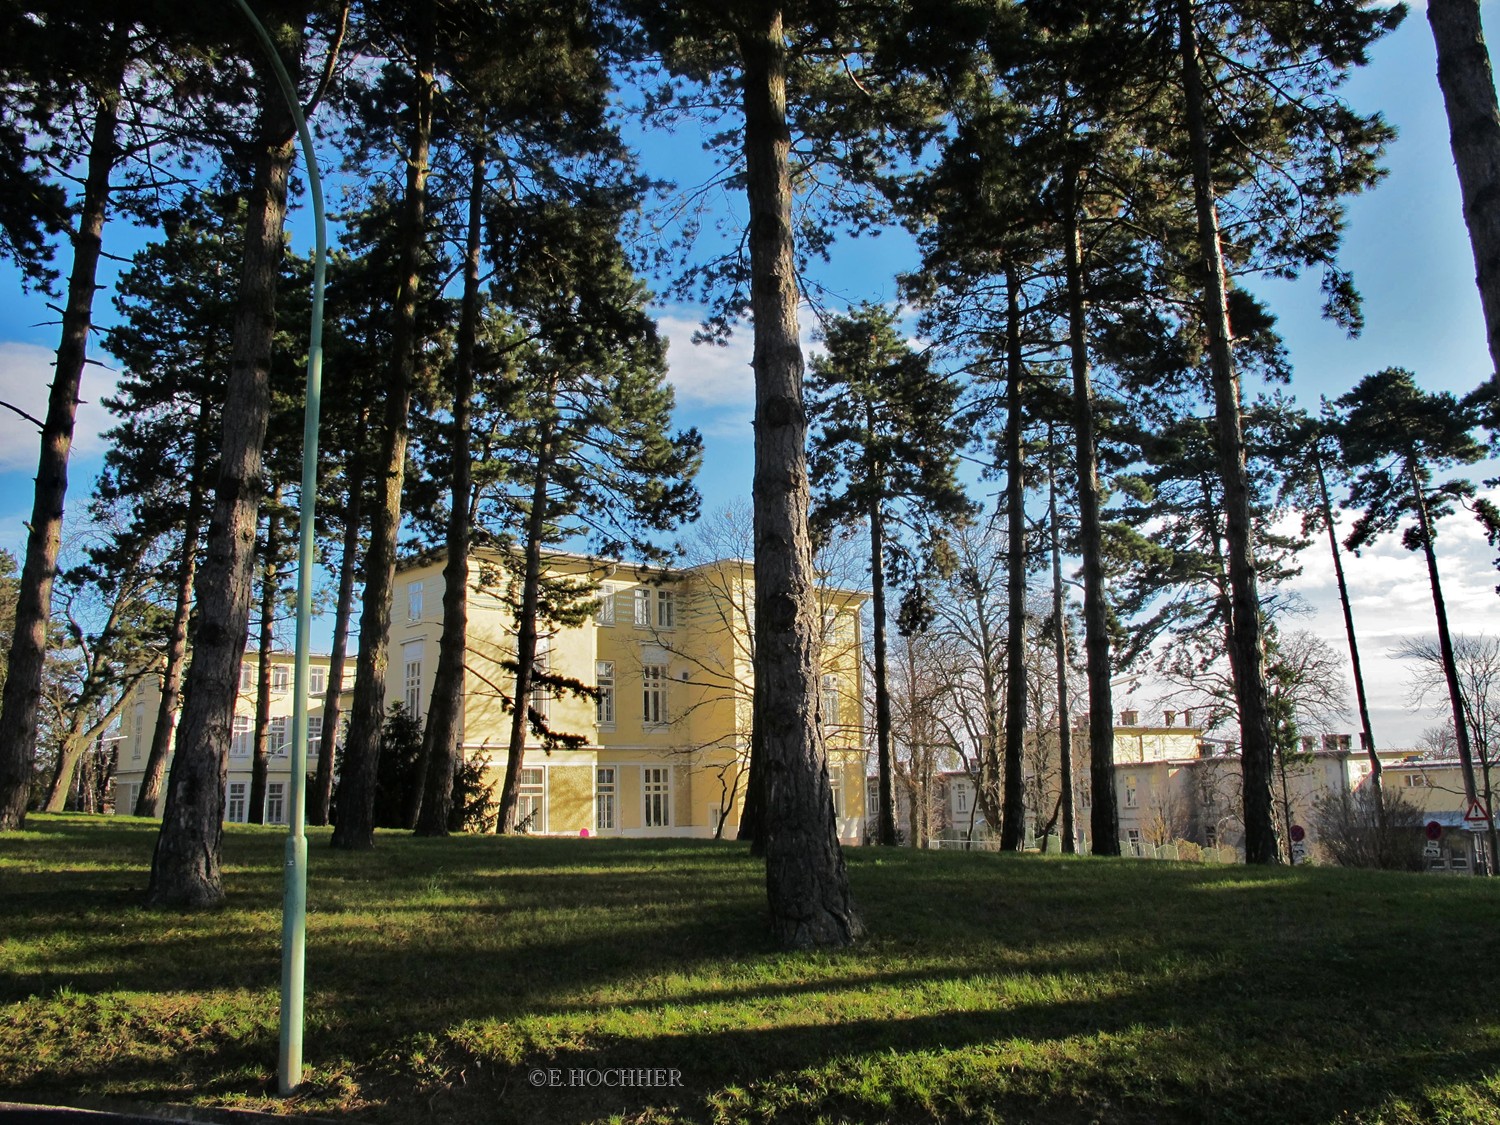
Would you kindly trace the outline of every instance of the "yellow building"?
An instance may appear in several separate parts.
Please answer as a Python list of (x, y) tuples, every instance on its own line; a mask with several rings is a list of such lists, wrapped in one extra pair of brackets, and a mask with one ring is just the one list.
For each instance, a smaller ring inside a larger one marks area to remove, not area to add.
[[(131, 815), (139, 794), (155, 728), (160, 699), (160, 681), (153, 675), (141, 681), (122, 715), (117, 744), (117, 762), (114, 780), (114, 810), (117, 815)], [(265, 798), (264, 823), (286, 824), (290, 789), (290, 748), (294, 682), (292, 653), (272, 653), (269, 710), (267, 788)], [(246, 651), (241, 666), (239, 690), (234, 713), (225, 798), (225, 820), (232, 822), (247, 822), (253, 750), (258, 652)], [(309, 691), (309, 772), (316, 770), (329, 663), (327, 655), (311, 655)], [(161, 790), (164, 800), (170, 760), (170, 752)], [(346, 683), (352, 675), (352, 659), (346, 666)], [(347, 714), (348, 693), (344, 697)]]
[[(531, 833), (559, 836), (694, 836), (735, 835), (743, 800), (750, 735), (753, 570), (737, 559), (669, 571), (554, 554), (548, 572), (598, 584), (597, 608), (584, 624), (558, 628), (541, 623), (537, 665), (597, 689), (598, 699), (537, 691), (530, 702), (556, 731), (586, 736), (585, 747), (547, 751), (529, 732), (521, 776), (519, 817)], [(515, 627), (510, 605), (518, 592), (499, 555), (480, 551), (471, 558), (467, 671), (461, 741), (465, 759), (483, 761), (497, 783), (505, 768), (511, 720), (507, 699), (514, 686)], [(862, 675), (859, 592), (824, 591), (820, 710), (829, 748), (830, 774), (841, 839), (857, 843), (863, 832)], [(437, 663), (442, 621), (443, 557), (408, 565), (398, 574), (387, 702), (401, 701), (414, 714), (425, 715)]]

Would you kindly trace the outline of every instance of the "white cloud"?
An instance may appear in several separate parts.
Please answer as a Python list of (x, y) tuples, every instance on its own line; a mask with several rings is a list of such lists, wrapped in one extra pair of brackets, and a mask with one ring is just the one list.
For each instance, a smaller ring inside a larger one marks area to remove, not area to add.
[[(38, 419), (45, 417), (53, 375), (54, 351), (34, 345), (14, 342), (0, 342), (0, 400)], [(73, 456), (86, 457), (98, 454), (104, 447), (102, 432), (114, 423), (100, 401), (114, 390), (114, 374), (92, 364), (85, 369), (80, 405), (75, 424)], [(10, 409), (0, 408), (0, 472), (35, 471), (39, 452), (39, 432), (36, 426)]]
[(753, 404), (754, 385), (751, 365), (752, 343), (749, 331), (743, 328), (732, 337), (727, 345), (694, 344), (691, 338), (700, 325), (696, 319), (682, 315), (659, 316), (660, 329), (670, 342), (668, 354), (668, 377), (675, 389), (679, 405), (688, 408), (747, 408)]

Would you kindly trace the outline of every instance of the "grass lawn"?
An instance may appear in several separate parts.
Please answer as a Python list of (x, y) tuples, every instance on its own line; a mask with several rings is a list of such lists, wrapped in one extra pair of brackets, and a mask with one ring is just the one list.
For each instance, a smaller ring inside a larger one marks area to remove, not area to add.
[[(1318, 869), (1256, 870), (1154, 862), (854, 849), (846, 854), (868, 936), (853, 951), (791, 955), (768, 946), (761, 867), (740, 845), (699, 842), (458, 838), (433, 842), (385, 833), (372, 854), (333, 853), (322, 832), (312, 838), (305, 1087), (292, 1099), (275, 1098), (281, 833), (230, 826), (224, 847), (229, 906), (201, 916), (149, 911), (139, 905), (156, 829), (150, 821), (34, 816), (26, 833), (0, 836), (0, 1099), (72, 1103), (179, 1102), (396, 1122), (988, 1122), (1049, 1123), (1500, 1122), (1499, 882)], [(605, 1087), (632, 1067), (680, 1072), (681, 1086)]]

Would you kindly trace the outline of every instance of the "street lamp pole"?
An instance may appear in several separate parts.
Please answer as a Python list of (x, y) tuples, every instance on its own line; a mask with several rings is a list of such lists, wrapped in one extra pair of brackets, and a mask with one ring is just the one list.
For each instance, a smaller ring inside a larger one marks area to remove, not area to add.
[(297, 91), (269, 34), (245, 0), (236, 0), (265, 50), (299, 134), (308, 177), (316, 240), (304, 418), (303, 471), (299, 502), (299, 537), (290, 792), (291, 811), (284, 870), (282, 965), (278, 1083), (281, 1095), (291, 1094), (301, 1082), (302, 1065), (307, 866), (308, 856), (305, 823), (310, 631), (322, 357), (322, 332), (327, 250), (322, 184), (312, 138), (298, 99)]

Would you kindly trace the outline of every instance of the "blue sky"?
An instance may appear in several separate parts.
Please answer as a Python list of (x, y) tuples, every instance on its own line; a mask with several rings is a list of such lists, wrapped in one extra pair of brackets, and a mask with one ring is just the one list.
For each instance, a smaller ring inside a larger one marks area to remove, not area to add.
[[(1258, 285), (1279, 319), (1295, 368), (1294, 392), (1304, 404), (1342, 393), (1368, 372), (1390, 365), (1409, 366), (1427, 388), (1467, 391), (1488, 373), (1482, 324), (1435, 73), (1432, 40), (1422, 10), (1417, 7), (1399, 30), (1376, 47), (1370, 67), (1353, 78), (1348, 93), (1358, 109), (1382, 111), (1400, 132), (1386, 159), (1391, 174), (1376, 191), (1351, 203), (1344, 258), (1365, 298), (1366, 332), (1353, 342), (1320, 317), (1317, 281)], [(673, 341), (670, 360), (683, 425), (695, 425), (706, 435), (706, 461), (700, 481), (707, 511), (749, 498), (751, 387), (748, 328), (723, 349), (690, 344), (699, 310), (674, 305), (661, 310), (663, 326)], [(1385, 652), (1400, 636), (1432, 631), (1430, 602), (1423, 569), (1398, 544), (1384, 543), (1347, 562), (1374, 700), (1377, 739), (1384, 745), (1408, 744), (1437, 719), (1432, 712), (1412, 715), (1405, 704), (1405, 670)], [(12, 272), (0, 273), (0, 398), (36, 415), (44, 412), (57, 319), (41, 297), (21, 294)], [(1497, 609), (1492, 551), (1469, 521), (1454, 518), (1439, 536), (1446, 591), (1457, 627), (1476, 632), (1486, 630)], [(841, 243), (816, 279), (836, 301), (893, 300), (895, 273), (912, 265), (907, 239), (889, 236)], [(0, 547), (20, 553), (37, 451), (35, 432), (9, 411), (0, 411)], [(97, 402), (110, 388), (110, 371), (88, 368), (71, 475), (70, 510), (81, 512), (103, 448), (98, 436), (107, 419)], [(1326, 552), (1311, 552), (1297, 587), (1314, 611), (1302, 624), (1343, 649)], [(689, 183), (704, 163), (697, 136), (655, 139), (647, 151), (647, 171)], [(116, 223), (106, 234), (110, 253), (129, 253), (135, 234)], [(96, 320), (106, 321), (110, 313), (107, 288), (96, 303)], [(1500, 4), (1485, 4), (1484, 16), (1496, 27)], [(306, 234), (307, 218), (293, 215), (294, 233)], [(1136, 702), (1151, 707), (1149, 684)]]

